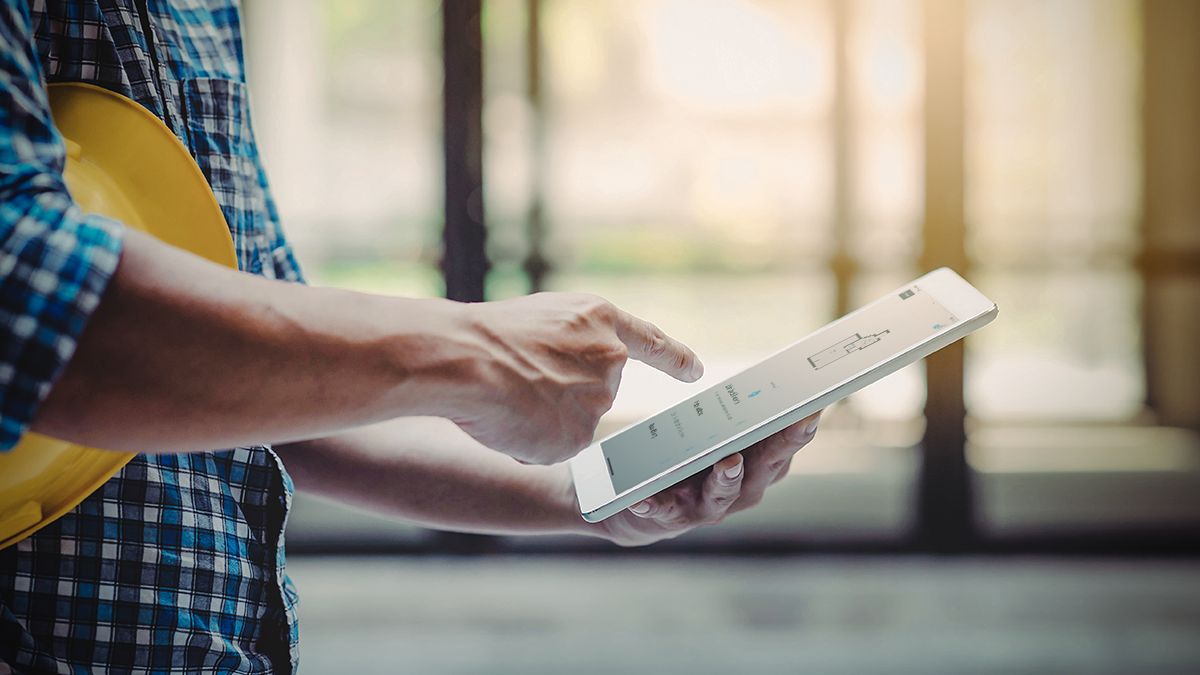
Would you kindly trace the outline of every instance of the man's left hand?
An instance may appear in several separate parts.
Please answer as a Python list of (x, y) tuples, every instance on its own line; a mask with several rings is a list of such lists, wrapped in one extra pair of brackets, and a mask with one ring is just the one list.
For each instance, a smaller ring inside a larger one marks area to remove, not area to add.
[(788, 472), (793, 455), (813, 439), (821, 412), (819, 412), (744, 450), (723, 459), (706, 472), (698, 474), (599, 523), (605, 530), (608, 538), (623, 546), (642, 545), (677, 536), (698, 526), (720, 522), (728, 515), (757, 505), (770, 485), (782, 479)]

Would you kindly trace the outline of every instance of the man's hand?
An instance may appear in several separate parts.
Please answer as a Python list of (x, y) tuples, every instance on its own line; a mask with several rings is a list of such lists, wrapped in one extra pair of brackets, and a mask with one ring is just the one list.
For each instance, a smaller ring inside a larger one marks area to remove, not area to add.
[(721, 522), (727, 515), (753, 507), (760, 502), (767, 487), (783, 478), (788, 472), (793, 455), (813, 439), (821, 413), (817, 413), (754, 445), (717, 463), (709, 472), (696, 475), (603, 521), (598, 525), (604, 529), (606, 538), (625, 546), (642, 545), (677, 536), (697, 526)]
[(642, 503), (649, 507), (626, 510), (600, 523), (586, 523), (580, 514), (568, 465), (524, 466), (479, 444), (448, 419), (440, 417), (405, 417), (329, 437), (276, 446), (298, 488), (434, 529), (507, 535), (570, 533), (605, 538), (625, 546), (643, 545), (678, 535), (702, 524), (717, 522), (730, 513), (750, 508), (760, 501), (766, 488), (786, 475), (793, 454), (814, 438), (816, 414), (742, 452), (721, 461), (709, 472), (698, 474)]
[(583, 294), (542, 293), (506, 301), (467, 305), (469, 331), (478, 337), (476, 345), (479, 350), (475, 371), (480, 383), (470, 400), (460, 399), (456, 407), (443, 413), (482, 444), (527, 463), (550, 464), (571, 458), (590, 443), (600, 417), (612, 406), (626, 359), (638, 359), (687, 383), (698, 379), (704, 370), (693, 352), (651, 324), (625, 313), (600, 297)]
[(688, 382), (703, 372), (692, 352), (654, 327), (591, 295), (543, 294), (495, 303), (464, 304), (442, 299), (407, 299), (277, 282), (229, 270), (131, 229), (126, 232), (120, 262), (66, 367), (40, 408), (31, 428), (38, 432), (93, 447), (135, 452), (184, 452), (321, 438), (390, 419), (427, 415), (450, 418), (484, 444), (526, 462), (551, 463), (573, 456), (591, 440), (598, 418), (611, 406), (625, 360), (635, 357)]

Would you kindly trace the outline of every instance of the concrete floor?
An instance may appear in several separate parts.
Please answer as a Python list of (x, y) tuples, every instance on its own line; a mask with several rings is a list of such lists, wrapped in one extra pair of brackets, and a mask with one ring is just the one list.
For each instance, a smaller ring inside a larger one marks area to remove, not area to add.
[(464, 558), (341, 558), (293, 557), (288, 569), (301, 594), (302, 673), (522, 674), (696, 673), (931, 674), (1200, 674), (1200, 560), (1046, 558), (808, 557), (767, 559), (651, 557), (528, 557)]

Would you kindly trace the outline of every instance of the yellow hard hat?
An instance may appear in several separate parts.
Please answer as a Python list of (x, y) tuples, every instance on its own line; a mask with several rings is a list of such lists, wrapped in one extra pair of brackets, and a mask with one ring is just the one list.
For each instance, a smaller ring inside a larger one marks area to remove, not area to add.
[[(50, 84), (49, 97), (55, 125), (66, 139), (67, 159), (64, 178), (73, 199), (86, 212), (108, 216), (210, 260), (237, 269), (236, 255), (225, 220), (204, 176), (183, 145), (158, 118), (137, 103), (99, 87), (82, 83)], [(89, 448), (29, 432), (13, 450), (0, 456), (0, 549), (17, 542), (69, 511), (120, 470), (135, 455)]]

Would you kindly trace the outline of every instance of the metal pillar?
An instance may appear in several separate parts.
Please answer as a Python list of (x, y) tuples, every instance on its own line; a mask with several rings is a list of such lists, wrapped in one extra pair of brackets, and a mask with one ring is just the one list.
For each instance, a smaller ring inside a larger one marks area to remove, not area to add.
[(534, 293), (544, 290), (545, 278), (551, 267), (543, 252), (546, 230), (544, 215), (545, 156), (544, 147), (544, 96), (541, 78), (542, 56), (540, 34), (541, 0), (526, 0), (527, 23), (526, 30), (526, 69), (527, 97), (532, 111), (531, 150), (534, 166), (534, 175), (526, 231), (529, 248), (523, 266), (529, 280), (529, 292)]
[(1155, 411), (1159, 424), (1200, 429), (1200, 39), (1200, 4), (1190, 0), (1144, 0), (1143, 116), (1144, 190), (1142, 225), (1143, 249), (1137, 264), (1144, 279), (1143, 336), (1148, 406)]
[(485, 279), (490, 266), (487, 258), (482, 169), (483, 132), (482, 128), (483, 76), (481, 0), (447, 0), (442, 3), (443, 37), (443, 130), (445, 173), (445, 217), (442, 266), (447, 298), (467, 302), (479, 302), (485, 300)]
[(851, 293), (858, 266), (852, 254), (849, 243), (853, 234), (853, 160), (852, 129), (853, 123), (850, 100), (850, 76), (848, 62), (850, 11), (853, 3), (842, 0), (833, 0), (830, 5), (834, 29), (834, 103), (833, 118), (834, 140), (834, 218), (833, 229), (834, 251), (829, 265), (836, 281), (835, 317), (840, 317), (852, 310)]
[[(926, 167), (924, 245), (920, 266), (924, 272), (946, 265), (965, 275), (969, 263), (965, 254), (964, 189), (964, 60), (965, 0), (926, 0), (924, 4), (926, 91), (925, 124)], [(934, 354), (926, 360), (928, 398), (925, 409), (926, 428), (922, 444), (922, 464), (918, 488), (917, 543), (926, 549), (945, 552), (966, 549), (973, 540), (973, 513), (969, 471), (965, 456), (965, 405), (963, 399), (963, 345), (961, 341)]]

